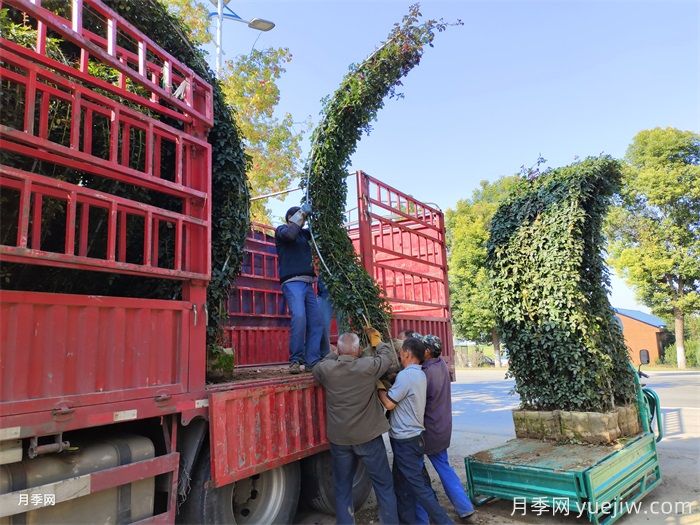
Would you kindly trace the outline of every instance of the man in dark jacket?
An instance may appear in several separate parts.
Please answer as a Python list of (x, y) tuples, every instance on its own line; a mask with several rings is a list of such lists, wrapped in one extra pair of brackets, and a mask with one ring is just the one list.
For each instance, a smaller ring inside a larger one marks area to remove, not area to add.
[[(421, 338), (426, 347), (425, 358), (422, 368), (427, 380), (426, 402), (424, 422), (425, 430), (424, 434), (425, 452), (439, 476), (446, 494), (450, 500), (461, 520), (466, 521), (475, 513), (474, 508), (466, 493), (458, 476), (450, 465), (447, 450), (450, 445), (452, 429), (451, 383), (449, 370), (445, 361), (441, 359), (442, 343), (438, 336), (428, 335)], [(427, 512), (418, 504), (416, 510), (416, 520), (420, 525), (429, 523)]]
[(308, 229), (303, 228), (309, 208), (292, 207), (287, 212), (285, 218), (286, 223), (276, 228), (275, 237), (278, 259), (278, 271), (282, 288), (291, 316), (290, 343), (290, 372), (295, 374), (300, 372), (302, 362), (310, 370), (321, 358), (322, 317), (313, 287), (315, 279), (310, 242), (311, 236)]
[(326, 408), (327, 434), (331, 449), (337, 524), (354, 524), (353, 495), (353, 481), (358, 461), (362, 461), (371, 479), (379, 506), (379, 514), (383, 524), (398, 524), (397, 503), (382, 434), (390, 429), (377, 395), (376, 382), (387, 371), (392, 362), (393, 347), (381, 341), (380, 333), (373, 329), (366, 329), (372, 345), (376, 347), (376, 356), (360, 358), (361, 352), (358, 335), (350, 333), (341, 334), (338, 339), (338, 354), (330, 353), (313, 369), (314, 378), (326, 389)]

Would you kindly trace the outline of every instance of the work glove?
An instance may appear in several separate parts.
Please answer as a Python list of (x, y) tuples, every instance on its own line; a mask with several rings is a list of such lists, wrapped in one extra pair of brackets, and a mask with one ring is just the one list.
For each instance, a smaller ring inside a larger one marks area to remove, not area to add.
[(306, 219), (306, 214), (301, 210), (303, 209), (299, 209), (292, 217), (290, 217), (289, 221), (294, 223), (298, 225), (299, 227), (303, 227)]
[(371, 346), (376, 347), (382, 342), (382, 338), (380, 332), (371, 326), (364, 327), (364, 331), (368, 338), (370, 342)]

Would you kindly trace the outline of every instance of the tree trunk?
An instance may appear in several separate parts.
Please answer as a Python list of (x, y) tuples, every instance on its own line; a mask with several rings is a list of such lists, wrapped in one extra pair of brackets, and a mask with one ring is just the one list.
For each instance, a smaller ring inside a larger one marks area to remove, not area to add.
[(498, 332), (495, 327), (492, 331), (492, 341), (494, 349), (494, 359), (496, 367), (501, 367), (500, 352), (500, 338)]
[(684, 343), (684, 316), (680, 309), (676, 308), (674, 309), (675, 327), (676, 350), (677, 354), (677, 365), (679, 369), (686, 369), (686, 361)]

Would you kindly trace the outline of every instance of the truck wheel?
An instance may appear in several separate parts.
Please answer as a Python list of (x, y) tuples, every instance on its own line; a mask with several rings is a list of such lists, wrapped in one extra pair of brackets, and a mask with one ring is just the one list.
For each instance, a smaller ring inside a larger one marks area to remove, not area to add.
[(205, 445), (193, 473), (190, 492), (183, 506), (178, 522), (185, 524), (220, 525), (271, 524), (287, 524), (293, 522), (299, 500), (300, 470), (298, 461), (219, 488), (208, 487), (211, 476), (210, 455), (209, 446)]
[[(301, 462), (301, 477), (302, 481), (301, 498), (303, 502), (315, 510), (331, 515), (335, 514), (335, 495), (332, 471), (332, 463), (331, 454), (327, 451), (307, 458)], [(353, 502), (356, 511), (366, 502), (371, 490), (371, 480), (363, 464), (359, 461), (353, 482)]]
[(300, 469), (298, 461), (278, 468), (267, 471), (237, 482), (233, 486), (232, 500), (235, 522), (239, 525), (252, 524), (288, 524), (293, 522), (299, 500), (300, 488)]

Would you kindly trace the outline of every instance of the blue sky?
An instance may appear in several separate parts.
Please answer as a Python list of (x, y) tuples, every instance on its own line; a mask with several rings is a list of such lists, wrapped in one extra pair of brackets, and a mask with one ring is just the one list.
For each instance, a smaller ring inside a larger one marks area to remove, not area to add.
[[(453, 206), (458, 199), (468, 197), (482, 179), (492, 180), (516, 172), (522, 164), (532, 165), (540, 154), (554, 167), (572, 162), (576, 156), (596, 155), (603, 151), (620, 158), (637, 131), (658, 126), (670, 126), (697, 131), (700, 127), (700, 1), (682, 1), (429, 1), (422, 2), (422, 13), (429, 18), (462, 19), (464, 26), (450, 28), (435, 38), (435, 47), (427, 50), (420, 65), (404, 80), (404, 99), (388, 101), (370, 135), (363, 138), (352, 160), (352, 169), (361, 169), (423, 200), (437, 203), (443, 210)], [(333, 92), (352, 62), (358, 62), (371, 53), (408, 9), (409, 1), (300, 1), (232, 0), (228, 5), (243, 18), (263, 17), (277, 23), (272, 31), (262, 34), (236, 22), (224, 22), (224, 58), (266, 47), (289, 47), (294, 57), (280, 83), (280, 111), (289, 112), (299, 121), (309, 116), (317, 123), (323, 97)], [(614, 278), (612, 303), (618, 307), (643, 309), (622, 282)], [(298, 201), (298, 193), (272, 206), (275, 216)]]

